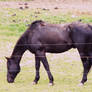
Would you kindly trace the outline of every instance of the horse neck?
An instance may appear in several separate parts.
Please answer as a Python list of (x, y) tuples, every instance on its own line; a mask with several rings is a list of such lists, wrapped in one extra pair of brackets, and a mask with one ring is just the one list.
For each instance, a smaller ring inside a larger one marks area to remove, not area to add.
[(12, 60), (13, 58), (15, 62), (20, 63), (21, 57), (22, 59), (23, 54), (27, 49), (25, 43), (23, 39), (19, 39), (19, 40), (15, 46), (13, 52), (11, 56)]

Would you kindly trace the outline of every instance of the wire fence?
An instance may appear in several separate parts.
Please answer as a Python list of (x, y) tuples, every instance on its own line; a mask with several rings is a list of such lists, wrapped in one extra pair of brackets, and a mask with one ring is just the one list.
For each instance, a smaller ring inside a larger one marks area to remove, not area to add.
[(79, 43), (81, 42), (77, 43), (70, 43), (64, 42), (66, 43), (54, 44), (43, 44), (45, 43), (41, 44), (17, 44), (17, 46), (28, 46), (35, 45), (40, 46), (38, 45), (49, 46), (58, 46), (67, 45), (65, 46), (69, 45), (73, 45), (71, 44), (76, 45), (92, 45), (92, 43)]

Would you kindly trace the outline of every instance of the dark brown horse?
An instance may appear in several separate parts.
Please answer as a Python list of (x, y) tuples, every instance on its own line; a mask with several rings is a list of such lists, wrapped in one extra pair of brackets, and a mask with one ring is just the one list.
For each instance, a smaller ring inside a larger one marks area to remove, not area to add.
[(87, 82), (87, 75), (89, 71), (92, 64), (92, 56), (91, 58), (92, 50), (92, 44), (88, 44), (92, 42), (92, 32), (91, 25), (84, 24), (79, 22), (75, 22), (70, 24), (61, 25), (57, 24), (49, 24), (43, 21), (39, 20), (38, 21), (34, 21), (27, 30), (20, 38), (16, 44), (16, 45), (10, 58), (7, 58), (8, 62), (7, 63), (7, 80), (9, 83), (13, 83), (17, 75), (20, 71), (20, 61), (23, 54), (27, 49), (35, 55), (35, 61), (36, 75), (34, 80), (34, 84), (37, 84), (40, 77), (39, 73), (40, 65), (40, 60), (43, 64), (45, 69), (46, 69), (49, 79), (50, 86), (51, 85), (53, 85), (53, 81), (54, 81), (53, 77), (50, 71), (49, 65), (46, 56), (46, 52), (53, 53), (61, 53), (66, 51), (72, 48), (77, 48), (81, 57), (83, 63), (84, 69), (83, 77), (81, 82), (83, 85), (86, 80)]

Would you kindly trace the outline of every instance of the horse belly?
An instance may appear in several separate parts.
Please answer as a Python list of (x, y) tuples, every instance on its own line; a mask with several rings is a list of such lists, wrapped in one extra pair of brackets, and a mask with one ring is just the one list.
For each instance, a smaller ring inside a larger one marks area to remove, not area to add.
[(55, 53), (59, 53), (64, 52), (70, 49), (72, 47), (66, 44), (54, 44), (52, 45), (47, 46), (46, 51), (46, 52)]

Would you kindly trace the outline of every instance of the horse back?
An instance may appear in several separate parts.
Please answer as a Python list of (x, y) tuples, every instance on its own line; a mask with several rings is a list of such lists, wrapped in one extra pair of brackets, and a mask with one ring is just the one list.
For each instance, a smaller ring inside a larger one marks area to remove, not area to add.
[(34, 32), (32, 38), (31, 36), (31, 40), (30, 43), (33, 44), (33, 48), (37, 48), (37, 49), (41, 48), (39, 49), (44, 48), (45, 50), (45, 51), (54, 53), (63, 52), (69, 49), (70, 49), (71, 45), (71, 40), (69, 36), (69, 32), (67, 31), (67, 27), (65, 26), (56, 25), (52, 25), (48, 24), (48, 25), (43, 26), (39, 28), (34, 29)]

